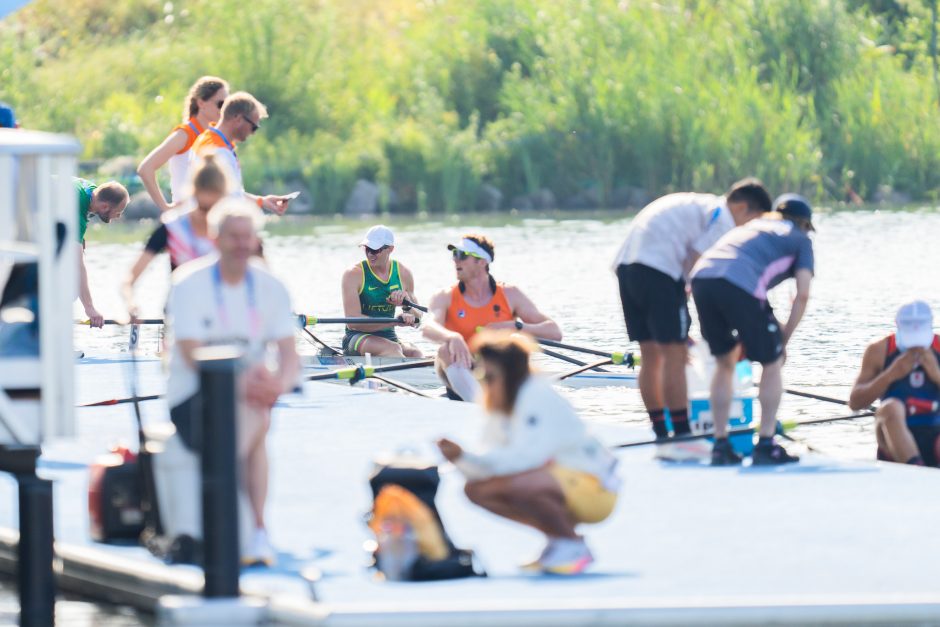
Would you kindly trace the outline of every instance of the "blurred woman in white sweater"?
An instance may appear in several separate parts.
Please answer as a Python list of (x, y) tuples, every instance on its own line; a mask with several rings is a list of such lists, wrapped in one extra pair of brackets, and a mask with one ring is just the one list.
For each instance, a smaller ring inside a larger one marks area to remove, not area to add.
[(529, 362), (532, 343), (517, 334), (485, 330), (476, 336), (470, 346), (476, 355), (477, 373), (483, 385), (483, 403), (491, 416), (484, 433), (483, 450), (472, 452), (445, 438), (438, 441), (439, 450), (467, 477), (466, 494), (471, 501), (493, 513), (539, 530), (547, 536), (547, 545), (538, 559), (523, 567), (558, 574), (578, 574), (594, 561), (584, 539), (576, 531), (576, 524), (601, 522), (613, 511), (619, 482), (615, 472), (617, 461), (605, 447), (587, 433), (585, 426), (568, 402), (555, 391), (550, 381), (532, 373)]

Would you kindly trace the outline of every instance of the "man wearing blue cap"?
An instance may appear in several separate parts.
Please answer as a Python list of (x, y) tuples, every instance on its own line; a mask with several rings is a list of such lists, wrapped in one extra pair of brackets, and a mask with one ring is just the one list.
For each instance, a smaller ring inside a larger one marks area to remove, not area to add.
[[(800, 321), (808, 303), (810, 286), (814, 271), (814, 252), (808, 231), (814, 231), (811, 206), (798, 194), (784, 194), (775, 200), (772, 211), (761, 218), (731, 230), (699, 259), (692, 271), (692, 291), (699, 317), (702, 332), (716, 361), (710, 401), (715, 430), (715, 443), (712, 454), (711, 465), (736, 465), (743, 461), (728, 442), (728, 423), (739, 344), (743, 347), (747, 359), (761, 363), (763, 368), (758, 397), (761, 405), (760, 439), (753, 452), (752, 463), (756, 465), (774, 465), (799, 461), (773, 440), (777, 411), (783, 391), (782, 368), (785, 358), (785, 347)], [(786, 323), (780, 326), (767, 299), (767, 292), (787, 278), (795, 278), (797, 291)]]
[(861, 370), (850, 394), (849, 405), (852, 410), (859, 410), (880, 399), (875, 426), (879, 460), (901, 462), (916, 465), (938, 466), (940, 459), (940, 339), (933, 331), (933, 317), (929, 305), (922, 301), (914, 301), (901, 306), (895, 318), (896, 332), (870, 344), (864, 354)]

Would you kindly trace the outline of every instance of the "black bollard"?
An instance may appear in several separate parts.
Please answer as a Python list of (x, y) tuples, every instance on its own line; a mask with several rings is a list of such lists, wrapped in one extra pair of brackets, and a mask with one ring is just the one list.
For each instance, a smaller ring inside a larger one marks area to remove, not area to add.
[(53, 571), (53, 489), (51, 481), (39, 478), (34, 475), (17, 475), (19, 491), (18, 583), (21, 609), (20, 618), (20, 627), (47, 627), (54, 624), (55, 593), (55, 583)]
[(205, 597), (237, 597), (239, 593), (239, 554), (236, 449), (237, 376), (241, 353), (234, 347), (205, 347), (197, 351), (196, 360), (199, 368), (202, 402), (201, 419), (202, 423), (201, 452), (203, 523)]

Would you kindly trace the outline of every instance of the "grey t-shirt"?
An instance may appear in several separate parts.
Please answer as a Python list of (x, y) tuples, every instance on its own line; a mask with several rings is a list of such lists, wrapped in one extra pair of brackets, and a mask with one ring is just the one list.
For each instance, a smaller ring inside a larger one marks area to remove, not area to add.
[(792, 278), (799, 269), (814, 271), (814, 257), (812, 243), (807, 234), (788, 220), (761, 218), (731, 230), (701, 257), (693, 269), (691, 279), (722, 278), (762, 300), (766, 300), (768, 291), (787, 278)]

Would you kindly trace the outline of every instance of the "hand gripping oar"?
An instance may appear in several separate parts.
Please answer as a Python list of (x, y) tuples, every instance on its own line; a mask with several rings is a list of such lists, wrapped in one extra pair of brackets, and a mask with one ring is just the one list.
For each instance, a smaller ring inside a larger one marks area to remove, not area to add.
[(595, 355), (608, 358), (612, 364), (619, 365), (626, 365), (630, 367), (634, 367), (640, 364), (640, 360), (639, 356), (633, 353), (615, 352), (608, 352), (571, 345), (543, 338), (536, 338), (539, 344), (552, 347)]
[[(143, 325), (164, 325), (164, 319), (156, 318), (151, 319), (140, 319), (135, 321), (129, 320), (123, 320), (105, 319), (103, 324), (108, 325), (112, 325), (125, 326), (130, 324)], [(90, 319), (81, 320), (75, 321), (75, 324), (89, 326), (90, 324)]]
[(373, 374), (431, 366), (435, 363), (435, 359), (427, 359), (397, 364), (391, 364), (379, 366), (375, 366), (361, 365), (352, 367), (342, 368), (328, 372), (304, 376), (304, 380), (311, 381), (334, 380), (361, 380), (361, 378), (372, 376)]
[[(804, 426), (856, 419), (873, 416), (875, 412), (865, 412), (844, 416), (804, 421), (794, 421), (778, 422), (778, 430), (784, 431)], [(617, 445), (613, 448), (627, 448), (657, 444), (688, 441), (714, 437), (714, 433), (704, 433), (679, 436), (666, 439), (658, 439), (632, 442)], [(752, 433), (756, 430), (755, 427), (740, 427), (728, 431), (728, 435), (734, 435)]]

